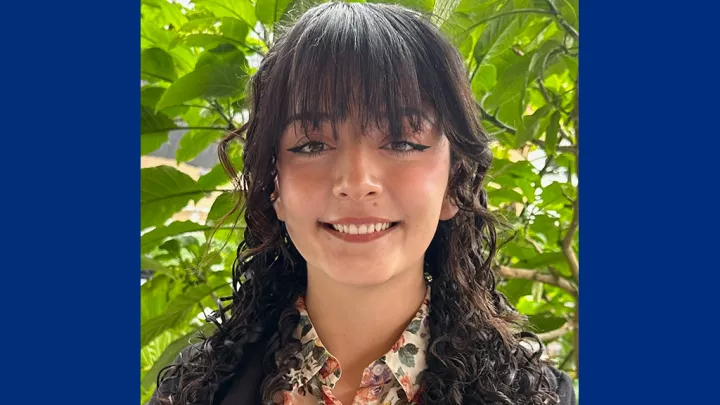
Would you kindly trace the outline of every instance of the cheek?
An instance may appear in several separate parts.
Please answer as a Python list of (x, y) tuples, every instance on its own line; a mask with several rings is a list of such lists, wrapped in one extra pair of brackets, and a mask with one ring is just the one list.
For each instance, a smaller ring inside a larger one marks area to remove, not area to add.
[(393, 188), (397, 191), (396, 195), (402, 200), (408, 215), (425, 217), (430, 222), (436, 222), (439, 218), (448, 183), (449, 165), (449, 157), (446, 151), (438, 151), (424, 160), (407, 166), (393, 175)]
[(327, 180), (327, 170), (324, 170), (316, 165), (302, 164), (284, 164), (280, 163), (278, 166), (278, 192), (280, 200), (285, 216), (293, 219), (308, 218), (312, 221), (317, 219), (317, 209), (324, 206), (325, 194), (321, 191), (328, 189)]

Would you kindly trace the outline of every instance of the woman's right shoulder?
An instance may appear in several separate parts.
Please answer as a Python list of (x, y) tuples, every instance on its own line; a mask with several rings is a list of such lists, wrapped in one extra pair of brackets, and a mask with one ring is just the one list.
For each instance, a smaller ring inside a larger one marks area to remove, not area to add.
[[(233, 377), (221, 384), (215, 393), (213, 403), (221, 405), (232, 404), (252, 404), (259, 403), (260, 399), (259, 387), (263, 377), (262, 362), (264, 351), (254, 345), (248, 348), (247, 355), (236, 367)], [(178, 381), (176, 376), (167, 376), (156, 389), (148, 405), (159, 405), (158, 396), (166, 397), (178, 391)], [(203, 349), (203, 343), (201, 342), (186, 347), (176, 357), (172, 364), (179, 365), (198, 354)]]
[(559, 397), (560, 400), (559, 405), (576, 405), (576, 399), (573, 382), (568, 374), (551, 366), (545, 366), (554, 379), (555, 381), (555, 392)]
[[(150, 400), (146, 405), (159, 405), (158, 395), (165, 397), (172, 393), (176, 392), (178, 383), (177, 378), (168, 375), (157, 387)], [(181, 350), (174, 360), (170, 365), (179, 365), (199, 352), (201, 347), (202, 343), (196, 343), (188, 346)]]

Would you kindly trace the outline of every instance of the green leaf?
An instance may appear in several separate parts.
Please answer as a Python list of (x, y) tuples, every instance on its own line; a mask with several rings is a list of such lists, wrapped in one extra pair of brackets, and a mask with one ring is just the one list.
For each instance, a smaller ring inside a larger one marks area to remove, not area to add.
[(206, 190), (212, 190), (224, 185), (231, 183), (221, 164), (217, 164), (207, 173), (201, 176), (198, 180), (198, 185), (201, 189)]
[(141, 12), (144, 18), (148, 18), (160, 26), (171, 25), (175, 27), (181, 26), (187, 21), (187, 17), (181, 12), (182, 6), (175, 3), (171, 3), (166, 0), (142, 0)]
[(206, 49), (210, 49), (225, 44), (237, 45), (242, 47), (246, 42), (247, 36), (249, 32), (249, 28), (245, 22), (236, 18), (224, 17), (222, 18), (206, 18), (193, 20), (181, 28), (169, 46), (172, 49), (178, 45), (183, 44), (194, 47), (202, 47)]
[(225, 134), (225, 128), (219, 128), (216, 130), (191, 130), (184, 134), (180, 141), (176, 154), (176, 159), (178, 163), (190, 161), (206, 149), (214, 142), (222, 138)]
[(149, 86), (145, 86), (141, 88), (141, 105), (149, 108), (154, 111), (158, 101), (162, 95), (165, 91), (165, 88), (161, 87)]
[(255, 14), (258, 20), (264, 24), (271, 25), (280, 19), (282, 15), (288, 7), (294, 0), (257, 0), (255, 7)]
[(500, 189), (488, 189), (488, 199), (492, 204), (497, 206), (497, 203), (503, 202), (514, 203), (514, 202), (523, 203), (523, 198), (521, 194), (516, 191), (511, 189), (502, 188)]
[(158, 316), (162, 314), (166, 308), (175, 284), (172, 278), (165, 274), (160, 274), (154, 276), (140, 287), (141, 301), (142, 304), (140, 313), (141, 317), (141, 323)]
[(436, 0), (429, 2), (430, 7), (432, 11), (433, 19), (434, 23), (437, 25), (447, 20), (460, 3), (460, 0)]
[(161, 273), (167, 273), (168, 269), (163, 265), (157, 261), (151, 258), (145, 256), (141, 256), (141, 270), (148, 270)]
[(215, 279), (212, 284), (202, 284), (189, 287), (186, 292), (174, 298), (168, 303), (166, 311), (162, 314), (146, 321), (141, 324), (141, 347), (145, 346), (162, 333), (177, 326), (189, 316), (189, 312), (194, 309), (198, 311), (197, 304), (204, 298), (214, 291), (227, 284), (224, 279)]
[(571, 202), (565, 197), (563, 188), (561, 184), (557, 182), (554, 182), (543, 188), (541, 195), (542, 203), (540, 206), (544, 209), (548, 209), (551, 207), (555, 207), (560, 208), (564, 205)]
[[(165, 91), (165, 87), (145, 86), (141, 88), (141, 105), (155, 111), (157, 103)], [(176, 107), (165, 108), (162, 112), (170, 118), (179, 116), (183, 114), (187, 111), (188, 107), (180, 106), (174, 106)]]
[(577, 30), (578, 24), (578, 0), (555, 0), (555, 3), (561, 13), (562, 17), (572, 26)]
[(237, 96), (243, 92), (247, 81), (246, 61), (242, 55), (243, 63), (236, 63), (237, 59), (232, 63), (218, 64), (204, 64), (200, 66), (196, 66), (195, 70), (178, 79), (166, 91), (155, 107), (159, 110), (169, 106), (178, 105), (190, 100), (203, 97), (217, 98)]
[(558, 141), (558, 133), (559, 129), (561, 114), (559, 111), (555, 111), (551, 116), (548, 125), (545, 136), (545, 151), (549, 154), (555, 154)]
[(255, 14), (255, 8), (250, 0), (194, 0), (193, 2), (198, 9), (208, 11), (217, 17), (230, 17), (237, 18), (244, 21), (249, 27), (254, 27), (257, 22), (257, 18)]
[(510, 279), (503, 284), (498, 287), (504, 294), (508, 300), (512, 303), (514, 303), (518, 301), (520, 297), (530, 294), (533, 281), (529, 280), (519, 279)]
[(191, 201), (198, 201), (205, 195), (199, 188), (196, 182), (188, 175), (168, 166), (153, 167), (141, 169), (141, 229), (161, 225), (174, 214), (182, 209)]
[(208, 230), (213, 228), (210, 226), (203, 225), (190, 221), (175, 221), (166, 226), (159, 226), (151, 231), (146, 233), (141, 236), (141, 253), (148, 253), (163, 242), (167, 238), (174, 236), (192, 232), (199, 232)]
[(141, 39), (151, 46), (159, 47), (166, 50), (173, 37), (172, 33), (164, 29), (160, 26), (156, 25), (156, 22), (151, 20), (143, 19), (141, 22)]
[(234, 192), (223, 192), (217, 197), (213, 203), (209, 212), (206, 218), (206, 223), (213, 224), (222, 219), (226, 215), (234, 208), (238, 201), (237, 194)]
[(191, 343), (191, 339), (204, 335), (207, 336), (211, 334), (215, 328), (215, 324), (207, 324), (202, 327), (198, 328), (175, 340), (167, 346), (159, 358), (153, 363), (152, 367), (144, 376), (141, 383), (142, 390), (151, 390), (156, 382), (159, 372), (165, 367), (173, 363), (182, 350), (186, 348)]
[(158, 149), (163, 143), (167, 142), (169, 131), (177, 127), (173, 120), (161, 112), (155, 112), (152, 108), (141, 106), (141, 126), (140, 130), (141, 136), (141, 155), (146, 155)]
[(518, 263), (518, 267), (538, 269), (539, 268), (543, 268), (552, 265), (557, 265), (565, 263), (565, 258), (562, 252), (543, 252), (545, 253), (537, 254), (528, 260), (524, 260)]
[(141, 73), (148, 75), (155, 78), (171, 82), (175, 80), (177, 77), (172, 56), (162, 49), (155, 47), (146, 49), (141, 52)]
[(571, 79), (576, 80), (578, 72), (578, 59), (575, 57), (570, 56), (566, 55), (562, 55), (563, 61), (564, 61)]
[(507, 52), (495, 59), (499, 62), (496, 65), (498, 80), (492, 92), (484, 101), (484, 107), (489, 111), (493, 111), (498, 110), (498, 117), (507, 124), (516, 127), (520, 125), (522, 118), (523, 106), (521, 97), (525, 83), (525, 78), (528, 67), (531, 60), (531, 55), (518, 56), (511, 52)]
[[(512, 45), (516, 36), (522, 32), (522, 25), (526, 17), (522, 17), (516, 13), (491, 20), (486, 25), (475, 47), (474, 54), (477, 63), (487, 62), (491, 62), (495, 56), (508, 50)], [(509, 12), (513, 9), (513, 2), (507, 2), (497, 11), (496, 15)]]
[(556, 316), (550, 312), (546, 311), (547, 312), (542, 312), (532, 315), (528, 316), (528, 320), (531, 325), (536, 328), (536, 332), (540, 333), (547, 332), (558, 329), (564, 325), (567, 321), (563, 318)]
[(542, 119), (544, 118), (551, 109), (551, 105), (545, 105), (534, 112), (532, 115), (523, 117), (522, 124), (517, 130), (516, 135), (516, 147), (522, 147), (527, 142), (533, 139), (535, 139), (540, 131)]
[(473, 94), (479, 99), (481, 99), (483, 94), (492, 90), (495, 86), (497, 82), (497, 70), (494, 65), (484, 64), (479, 66), (472, 83)]

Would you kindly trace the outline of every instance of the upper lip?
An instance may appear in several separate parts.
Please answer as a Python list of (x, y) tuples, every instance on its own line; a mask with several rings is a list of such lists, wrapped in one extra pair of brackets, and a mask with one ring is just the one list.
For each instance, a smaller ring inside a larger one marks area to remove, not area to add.
[(345, 217), (326, 222), (327, 224), (350, 225), (352, 224), (357, 225), (369, 224), (382, 223), (392, 223), (394, 222), (386, 218), (374, 217)]

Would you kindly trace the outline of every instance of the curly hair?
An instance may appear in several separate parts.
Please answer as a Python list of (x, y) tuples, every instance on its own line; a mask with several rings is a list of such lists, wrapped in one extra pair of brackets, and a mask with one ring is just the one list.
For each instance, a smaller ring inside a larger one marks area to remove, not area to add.
[[(174, 391), (157, 395), (157, 404), (211, 404), (221, 385), (234, 377), (239, 363), (259, 344), (264, 352), (261, 393), (263, 404), (277, 404), (283, 390), (291, 390), (287, 375), (290, 368), (297, 366), (300, 342), (291, 336), (300, 316), (292, 303), (307, 290), (306, 260), (299, 254), (273, 208), (278, 140), (290, 117), (300, 117), (306, 125), (314, 124), (311, 112), (331, 112), (334, 122), (346, 118), (353, 107), (362, 123), (387, 119), (391, 138), (401, 138), (400, 118), (409, 108), (419, 111), (428, 104), (435, 110), (438, 126), (451, 145), (451, 165), (447, 195), (460, 210), (451, 220), (441, 221), (425, 255), (426, 269), (433, 279), (429, 324), (431, 338), (427, 356), (427, 369), (420, 375), (421, 404), (558, 404), (553, 380), (539, 351), (522, 342), (528, 338), (540, 343), (535, 335), (522, 329), (524, 320), (497, 289), (492, 265), (497, 248), (497, 224), (487, 207), (487, 196), (483, 183), (492, 160), (490, 140), (480, 123), (478, 110), (468, 82), (466, 69), (460, 53), (423, 14), (399, 6), (365, 3), (328, 3), (308, 9), (271, 47), (251, 81), (249, 121), (222, 141), (219, 150), (221, 161), (244, 199), (237, 208), (243, 210), (247, 227), (233, 267), (233, 296), (212, 316), (218, 330), (204, 340), (195, 354), (163, 370), (157, 384), (172, 378), (176, 383)], [(229, 145), (240, 138), (244, 141), (242, 173), (236, 173), (228, 155)]]

